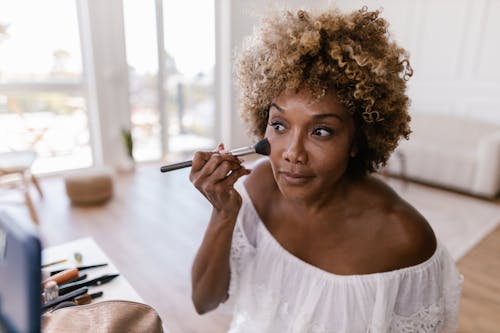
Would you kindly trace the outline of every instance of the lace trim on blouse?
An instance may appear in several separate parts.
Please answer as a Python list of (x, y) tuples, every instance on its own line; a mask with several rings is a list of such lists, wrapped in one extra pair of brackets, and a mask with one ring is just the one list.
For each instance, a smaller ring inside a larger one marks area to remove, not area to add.
[[(368, 283), (374, 279), (383, 280), (424, 270), (442, 257), (441, 251), (446, 251), (439, 242), (435, 252), (429, 259), (417, 265), (387, 272), (357, 275), (339, 275), (328, 272), (303, 261), (286, 250), (273, 236), (261, 221), (242, 183), (237, 188), (243, 199), (243, 203), (238, 220), (234, 230), (231, 251), (231, 276), (229, 292), (232, 298), (238, 297), (239, 281), (243, 272), (250, 264), (257, 253), (257, 249), (252, 243), (246, 233), (245, 223), (252, 222), (252, 227), (263, 237), (260, 241), (267, 242), (281, 254), (281, 258), (288, 261), (292, 264), (308, 271), (315, 276), (320, 276), (338, 282)], [(246, 286), (251, 292), (253, 298), (258, 300), (259, 307), (257, 320), (247, 310), (243, 304), (236, 304), (231, 332), (240, 332), (239, 327), (244, 327), (243, 332), (251, 332), (256, 329), (260, 332), (266, 327), (265, 322), (274, 327), (283, 327), (285, 332), (337, 333), (328, 322), (310, 321), (311, 314), (306, 311), (294, 316), (290, 312), (290, 302), (285, 295), (270, 289), (264, 285), (254, 283), (250, 286)], [(455, 332), (457, 328), (459, 306), (463, 276), (458, 274), (458, 280), (448, 284), (444, 283), (440, 291), (440, 297), (433, 300), (431, 304), (423, 305), (409, 315), (395, 313), (396, 308), (392, 311), (392, 315), (379, 325), (374, 322), (366, 322), (364, 332), (425, 332)], [(454, 276), (455, 272), (442, 272), (442, 275)], [(456, 270), (455, 266), (446, 269)]]

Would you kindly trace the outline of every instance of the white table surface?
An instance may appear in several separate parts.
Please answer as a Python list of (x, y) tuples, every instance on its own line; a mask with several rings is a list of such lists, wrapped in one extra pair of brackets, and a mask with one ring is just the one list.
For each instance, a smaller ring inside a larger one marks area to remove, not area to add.
[[(56, 246), (48, 247), (42, 250), (42, 265), (62, 259), (67, 259), (66, 262), (50, 266), (41, 270), (49, 272), (60, 269), (104, 263), (108, 263), (108, 266), (81, 271), (80, 274), (87, 274), (87, 278), (91, 279), (106, 274), (113, 274), (117, 273), (121, 275), (101, 286), (89, 287), (89, 293), (93, 293), (103, 291), (103, 296), (95, 299), (91, 302), (97, 302), (109, 300), (126, 300), (144, 303), (143, 300), (126, 279), (116, 268), (107, 256), (93, 239), (90, 237), (72, 241)], [(78, 264), (74, 258), (74, 252), (78, 252), (82, 254), (82, 262)]]

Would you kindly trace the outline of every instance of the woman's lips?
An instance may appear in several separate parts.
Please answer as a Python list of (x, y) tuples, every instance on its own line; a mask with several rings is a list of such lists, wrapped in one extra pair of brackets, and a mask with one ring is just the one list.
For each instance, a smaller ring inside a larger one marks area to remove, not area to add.
[(305, 174), (286, 172), (279, 172), (279, 174), (283, 180), (287, 183), (291, 185), (301, 185), (307, 182), (312, 179), (312, 176), (310, 176)]

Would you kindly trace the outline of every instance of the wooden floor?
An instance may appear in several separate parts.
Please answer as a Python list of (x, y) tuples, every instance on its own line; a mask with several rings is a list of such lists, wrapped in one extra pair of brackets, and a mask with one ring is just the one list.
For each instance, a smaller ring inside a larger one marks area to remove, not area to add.
[[(187, 170), (181, 170), (162, 175), (156, 166), (139, 167), (135, 172), (120, 175), (115, 183), (115, 197), (106, 205), (95, 207), (72, 207), (65, 195), (63, 181), (59, 178), (47, 178), (40, 181), (46, 197), (42, 200), (34, 200), (42, 222), (39, 228), (44, 246), (51, 246), (82, 237), (92, 236), (146, 302), (157, 310), (170, 332), (175, 333), (203, 332), (208, 333), (223, 332), (227, 330), (230, 319), (229, 315), (217, 311), (203, 316), (196, 315), (190, 299), (190, 269), (193, 257), (202, 237), (210, 212), (210, 207), (188, 181)], [(500, 325), (500, 228), (498, 228), (457, 263), (465, 278), (458, 332), (498, 332)], [(500, 205), (500, 199), (495, 202)]]
[(462, 297), (458, 331), (463, 333), (468, 332), (496, 333), (500, 332), (500, 227), (498, 227), (482, 241), (470, 252), (458, 262), (458, 267), (465, 278)]

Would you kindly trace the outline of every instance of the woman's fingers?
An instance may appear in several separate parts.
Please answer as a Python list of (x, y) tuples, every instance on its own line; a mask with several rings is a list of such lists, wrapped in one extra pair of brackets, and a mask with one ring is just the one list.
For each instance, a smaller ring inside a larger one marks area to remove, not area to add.
[(214, 151), (214, 152), (218, 152), (220, 153), (224, 151), (225, 149), (225, 147), (223, 143), (219, 143), (215, 150)]
[(220, 163), (226, 160), (231, 161), (238, 161), (234, 160), (234, 156), (228, 154), (226, 155), (221, 155), (216, 152), (196, 152), (194, 156), (192, 161), (192, 165), (190, 175), (190, 180), (192, 181), (197, 178), (201, 175), (208, 176), (213, 173)]
[(227, 173), (230, 169), (239, 167), (240, 162), (235, 156), (228, 154), (222, 155), (218, 153), (214, 153), (206, 164), (203, 171), (203, 175), (209, 176), (215, 173), (216, 177), (220, 177), (223, 168)]
[(198, 151), (200, 152), (196, 152), (194, 156), (192, 161), (191, 174), (195, 173), (201, 170), (202, 169), (213, 154), (212, 152), (204, 152)]
[[(237, 157), (227, 153), (223, 154), (216, 152), (197, 152), (193, 159), (190, 177), (191, 182), (198, 188), (202, 187), (203, 183), (208, 182), (214, 184), (224, 179), (232, 171), (241, 168), (241, 162)], [(218, 151), (222, 152), (224, 147), (222, 144), (219, 144)]]
[(215, 182), (218, 182), (223, 180), (232, 172), (241, 168), (242, 168), (238, 160), (224, 160), (216, 167), (218, 168), (214, 169), (210, 176)]
[(215, 209), (234, 212), (238, 210), (241, 204), (241, 197), (234, 189), (233, 184), (242, 176), (251, 172), (241, 165), (241, 160), (237, 157), (226, 152), (223, 144), (219, 144), (213, 152), (197, 152), (194, 157), (191, 170), (190, 179), (193, 184), (210, 202)]
[(222, 185), (225, 189), (232, 188), (235, 182), (241, 177), (250, 173), (252, 171), (243, 167), (239, 167), (241, 168), (234, 170), (228, 175), (223, 179), (220, 181), (220, 185)]

